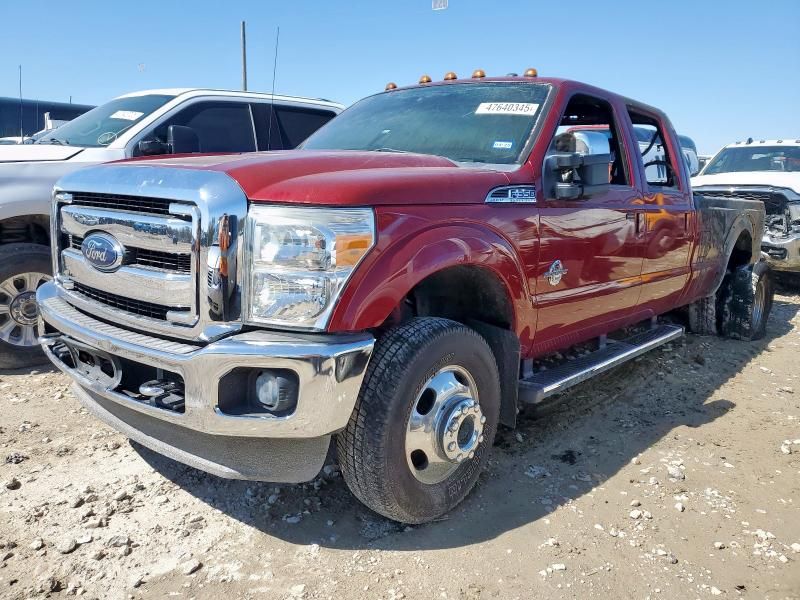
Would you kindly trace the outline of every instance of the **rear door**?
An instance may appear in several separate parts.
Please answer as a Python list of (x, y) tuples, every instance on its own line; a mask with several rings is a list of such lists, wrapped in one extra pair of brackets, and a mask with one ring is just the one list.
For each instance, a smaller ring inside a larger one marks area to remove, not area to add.
[(676, 143), (676, 138), (669, 125), (659, 116), (638, 107), (628, 107), (630, 119), (640, 136), (639, 151), (635, 157), (640, 173), (641, 202), (645, 213), (641, 296), (638, 303), (640, 309), (646, 310), (651, 314), (661, 314), (679, 305), (680, 298), (688, 281), (690, 269), (689, 264), (690, 252), (693, 241), (694, 215), (680, 147)]
[[(608, 190), (586, 199), (556, 200), (550, 190), (544, 190), (545, 198), (540, 207), (540, 258), (534, 273), (538, 322), (533, 348), (534, 353), (551, 351), (606, 332), (635, 318), (642, 264), (640, 229), (642, 224), (641, 199), (632, 177), (629, 155), (630, 141), (624, 133), (624, 107), (614, 108), (607, 98), (577, 93), (569, 100), (547, 154), (579, 151), (584, 154), (611, 154), (608, 172)], [(593, 125), (594, 131), (579, 131), (579, 126)]]

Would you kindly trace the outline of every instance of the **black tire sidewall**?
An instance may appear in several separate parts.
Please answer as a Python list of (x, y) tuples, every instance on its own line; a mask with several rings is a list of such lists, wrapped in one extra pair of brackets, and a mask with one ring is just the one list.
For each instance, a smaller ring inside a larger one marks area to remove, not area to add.
[(772, 270), (767, 261), (759, 261), (754, 265), (752, 273), (754, 296), (758, 293), (758, 286), (765, 286), (764, 297), (764, 305), (760, 322), (753, 324), (753, 335), (752, 339), (759, 339), (766, 334), (766, 328), (768, 320), (772, 307), (774, 296), (774, 280)]
[[(719, 312), (721, 316), (721, 332), (727, 337), (743, 340), (755, 340), (764, 336), (774, 294), (771, 270), (768, 264), (764, 261), (760, 261), (752, 265), (742, 266), (727, 274), (723, 282), (720, 297)], [(756, 294), (760, 286), (766, 286), (765, 293), (765, 301), (760, 320), (756, 324), (753, 320)]]
[[(395, 474), (389, 481), (391, 494), (403, 511), (411, 515), (439, 515), (460, 502), (473, 487), (487, 460), (498, 427), (500, 404), (499, 385), (495, 360), (487, 345), (475, 336), (456, 331), (437, 339), (435, 344), (425, 344), (405, 369), (407, 375), (400, 380), (404, 383), (395, 390), (389, 403), (388, 419), (401, 426), (389, 428), (386, 442), (387, 472)], [(407, 464), (405, 441), (407, 424), (416, 399), (426, 383), (437, 371), (447, 366), (459, 366), (469, 372), (477, 387), (479, 404), (486, 419), (483, 432), (484, 440), (476, 449), (474, 458), (466, 461), (448, 478), (437, 484), (426, 484), (418, 481)]]
[[(52, 275), (52, 261), (49, 247), (36, 244), (29, 244), (12, 244), (0, 247), (0, 283), (16, 275), (31, 272), (37, 272)], [(0, 340), (0, 369), (14, 369), (43, 364), (48, 361), (40, 346), (25, 347), (17, 346)]]

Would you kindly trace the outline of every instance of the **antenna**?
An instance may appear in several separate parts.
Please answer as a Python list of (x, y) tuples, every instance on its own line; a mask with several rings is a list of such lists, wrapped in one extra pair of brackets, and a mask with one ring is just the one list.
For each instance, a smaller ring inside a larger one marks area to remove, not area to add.
[(274, 117), (274, 99), (277, 65), (279, 42), (280, 26), (277, 27), (276, 36), (273, 70), (272, 88), (270, 102), (270, 109), (269, 122), (268, 137), (267, 150), (271, 150), (271, 137), (272, 125)]
[(23, 139), (24, 137), (23, 108), (22, 87), (22, 65), (19, 65), (19, 116), (20, 134), (20, 138)]
[(241, 25), (241, 41), (242, 63), (242, 90), (247, 92), (247, 68), (246, 45), (246, 22), (242, 20)]

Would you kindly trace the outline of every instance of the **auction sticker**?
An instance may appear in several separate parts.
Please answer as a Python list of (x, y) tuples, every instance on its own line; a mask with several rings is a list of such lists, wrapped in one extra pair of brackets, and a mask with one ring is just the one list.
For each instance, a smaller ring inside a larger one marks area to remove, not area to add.
[(119, 110), (114, 113), (109, 117), (112, 119), (118, 119), (125, 120), (134, 121), (141, 117), (145, 113), (134, 111)]
[(540, 105), (533, 103), (518, 103), (496, 102), (481, 103), (474, 114), (489, 114), (500, 115), (498, 114), (532, 116), (536, 114)]

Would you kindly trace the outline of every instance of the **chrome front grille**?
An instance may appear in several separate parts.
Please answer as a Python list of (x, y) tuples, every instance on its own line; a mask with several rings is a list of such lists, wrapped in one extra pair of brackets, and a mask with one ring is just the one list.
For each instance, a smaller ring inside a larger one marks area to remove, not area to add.
[[(83, 309), (94, 307), (136, 320), (141, 327), (148, 321), (156, 321), (162, 326), (186, 328), (197, 322), (197, 278), (195, 242), (199, 228), (199, 210), (191, 205), (151, 198), (138, 198), (131, 196), (79, 193), (72, 195), (72, 201), (60, 207), (57, 218), (60, 234), (59, 271), (66, 289), (71, 291), (76, 300), (84, 303)], [(86, 237), (95, 233), (111, 235), (124, 247), (124, 255), (121, 266), (112, 272), (105, 272), (94, 267), (81, 250)], [(133, 210), (141, 204), (141, 210)]]
[(768, 202), (773, 198), (773, 193), (769, 192), (753, 191), (745, 189), (732, 189), (728, 190), (716, 190), (708, 194), (717, 197), (748, 200), (755, 201)]
[(73, 172), (61, 179), (54, 194), (52, 231), (55, 280), (67, 301), (80, 311), (108, 322), (153, 335), (194, 340), (201, 343), (241, 329), (240, 271), (247, 200), (238, 184), (224, 173), (197, 169), (175, 168), (165, 164), (131, 163), (127, 165), (103, 165)]

